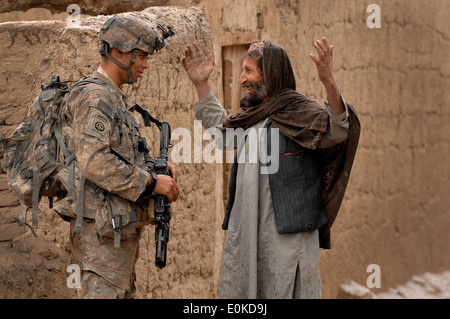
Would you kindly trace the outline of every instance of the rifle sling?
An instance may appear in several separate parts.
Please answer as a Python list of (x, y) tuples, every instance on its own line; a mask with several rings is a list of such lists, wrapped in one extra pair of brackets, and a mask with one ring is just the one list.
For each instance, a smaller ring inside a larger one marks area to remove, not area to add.
[(143, 118), (144, 122), (144, 125), (149, 127), (151, 126), (151, 122), (155, 123), (160, 129), (161, 127), (161, 122), (153, 117), (145, 110), (140, 106), (137, 104), (135, 104), (134, 109), (139, 113), (140, 113)]

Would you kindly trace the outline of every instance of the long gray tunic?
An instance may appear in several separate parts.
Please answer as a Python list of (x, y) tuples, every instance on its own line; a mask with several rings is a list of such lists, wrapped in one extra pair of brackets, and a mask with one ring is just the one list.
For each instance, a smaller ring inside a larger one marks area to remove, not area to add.
[[(278, 234), (276, 226), (269, 184), (269, 175), (261, 173), (264, 163), (255, 159), (252, 153), (260, 147), (265, 149), (264, 141), (260, 144), (261, 137), (266, 133), (261, 129), (266, 126), (268, 119), (264, 119), (249, 129), (262, 134), (256, 134), (257, 141), (249, 138), (238, 141), (238, 163), (236, 186), (236, 195), (230, 218), (226, 240), (223, 254), (219, 298), (321, 298), (321, 288), (319, 268), (319, 245), (318, 230), (307, 233)], [(197, 119), (202, 121), (202, 125), (206, 128), (217, 128), (225, 132), (221, 121), (226, 116), (226, 112), (211, 92), (194, 105), (193, 109)], [(330, 130), (325, 135), (319, 147), (326, 147), (339, 143), (347, 137), (348, 123), (348, 111), (336, 117), (327, 103), (326, 105), (330, 116)]]

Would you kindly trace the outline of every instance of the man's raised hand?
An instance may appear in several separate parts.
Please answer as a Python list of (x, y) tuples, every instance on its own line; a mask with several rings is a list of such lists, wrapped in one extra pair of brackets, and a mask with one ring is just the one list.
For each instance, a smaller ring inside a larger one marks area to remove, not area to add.
[(212, 54), (209, 54), (205, 63), (204, 58), (197, 43), (195, 41), (193, 44), (194, 50), (188, 45), (185, 50), (185, 55), (182, 60), (183, 67), (184, 67), (189, 78), (194, 84), (197, 90), (200, 99), (210, 91), (208, 83), (209, 76), (213, 70), (214, 62)]
[(310, 54), (310, 58), (315, 62), (320, 80), (326, 85), (333, 81), (334, 81), (333, 72), (333, 51), (334, 47), (333, 45), (329, 46), (327, 39), (323, 36), (322, 41), (318, 40), (313, 44), (318, 54), (318, 58), (311, 53)]

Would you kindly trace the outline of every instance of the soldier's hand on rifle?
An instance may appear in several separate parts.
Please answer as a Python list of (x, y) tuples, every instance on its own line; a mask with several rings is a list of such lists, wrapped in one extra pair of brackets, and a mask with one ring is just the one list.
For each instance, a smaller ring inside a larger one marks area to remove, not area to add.
[[(166, 196), (169, 202), (170, 203), (171, 203), (176, 201), (179, 193), (178, 187), (175, 179), (168, 175), (165, 175), (161, 174), (157, 176), (157, 182), (153, 192), (157, 194), (164, 195)], [(149, 179), (148, 186), (151, 182), (151, 176)], [(170, 170), (170, 163), (169, 165), (169, 172)], [(175, 177), (176, 179), (176, 175), (175, 173)]]
[(193, 42), (194, 51), (191, 46), (187, 46), (185, 50), (185, 55), (182, 60), (182, 63), (186, 71), (188, 76), (195, 86), (196, 87), (199, 98), (200, 99), (210, 91), (208, 80), (210, 75), (213, 70), (214, 62), (213, 55), (209, 53), (206, 63), (203, 56), (197, 43)]
[(178, 174), (176, 168), (173, 164), (168, 163), (168, 171), (170, 176), (174, 179), (175, 183), (177, 182), (177, 178)]

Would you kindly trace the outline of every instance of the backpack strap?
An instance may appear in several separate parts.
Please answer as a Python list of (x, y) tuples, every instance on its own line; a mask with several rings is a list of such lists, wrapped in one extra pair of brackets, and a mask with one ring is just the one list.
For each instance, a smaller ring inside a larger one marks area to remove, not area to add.
[(82, 226), (84, 211), (84, 190), (86, 179), (84, 176), (81, 176), (80, 183), (80, 187), (76, 205), (77, 215), (75, 224), (74, 229), (74, 237), (79, 237), (80, 235), (81, 230)]
[(40, 179), (38, 174), (34, 169), (32, 172), (33, 176), (31, 177), (33, 178), (32, 183), (32, 225), (34, 229), (38, 229), (38, 207), (39, 199)]
[[(60, 129), (58, 126), (55, 126), (54, 129), (54, 134), (58, 144), (66, 159), (71, 157), (71, 155), (66, 146), (63, 139), (61, 130)], [(65, 164), (67, 165), (71, 163), (69, 162), (68, 164), (67, 162)]]

